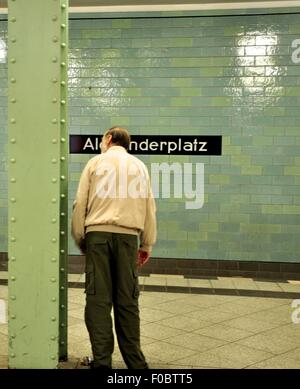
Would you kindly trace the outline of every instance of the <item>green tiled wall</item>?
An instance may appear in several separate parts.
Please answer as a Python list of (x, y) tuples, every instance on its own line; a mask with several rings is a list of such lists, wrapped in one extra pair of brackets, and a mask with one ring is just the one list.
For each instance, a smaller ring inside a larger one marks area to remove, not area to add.
[[(219, 157), (171, 157), (147, 156), (142, 158), (149, 167), (151, 162), (201, 162), (205, 164), (205, 204), (200, 210), (185, 210), (184, 199), (157, 199), (158, 213), (158, 242), (153, 253), (155, 257), (299, 262), (300, 202), (300, 65), (292, 62), (292, 41), (300, 38), (300, 13), (277, 15), (214, 16), (167, 18), (141, 18), (85, 20), (72, 20), (70, 24), (70, 67), (69, 72), (70, 134), (97, 134), (114, 124), (127, 126), (133, 134), (197, 134), (210, 135), (219, 134), (223, 136), (223, 155)], [(0, 54), (0, 239), (1, 251), (6, 251), (7, 196), (6, 171), (6, 106), (7, 80), (6, 63), (2, 63)], [(69, 168), (70, 212), (81, 171), (90, 156), (71, 155)], [(0, 22), (0, 42), (6, 39), (6, 22)], [(69, 253), (74, 255), (77, 251), (70, 237)]]

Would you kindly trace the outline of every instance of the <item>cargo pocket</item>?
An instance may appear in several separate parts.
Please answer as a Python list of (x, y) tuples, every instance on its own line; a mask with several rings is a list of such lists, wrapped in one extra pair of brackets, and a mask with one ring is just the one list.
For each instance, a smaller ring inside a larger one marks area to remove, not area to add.
[(85, 289), (85, 293), (88, 295), (95, 295), (95, 273), (94, 264), (92, 263), (90, 263), (86, 265), (86, 272)]
[(138, 275), (136, 270), (134, 270), (133, 273), (134, 286), (133, 291), (133, 298), (137, 299), (138, 298), (140, 293), (139, 286)]
[(131, 249), (132, 250), (137, 251), (137, 237), (134, 235), (129, 235), (129, 233), (126, 237), (122, 237), (121, 240), (125, 245), (127, 247)]

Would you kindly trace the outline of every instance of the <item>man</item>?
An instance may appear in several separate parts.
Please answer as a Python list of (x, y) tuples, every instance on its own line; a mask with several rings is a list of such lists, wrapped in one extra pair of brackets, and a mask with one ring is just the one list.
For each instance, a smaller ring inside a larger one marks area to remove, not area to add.
[[(127, 367), (133, 369), (144, 369), (148, 367), (140, 346), (140, 324), (138, 302), (139, 291), (137, 270), (137, 266), (141, 266), (147, 262), (150, 256), (152, 247), (156, 240), (156, 207), (152, 192), (148, 171), (144, 163), (127, 152), (130, 144), (130, 135), (126, 129), (119, 127), (112, 127), (104, 135), (100, 146), (102, 153), (89, 160), (82, 173), (73, 207), (72, 224), (72, 235), (81, 252), (86, 255), (86, 296), (85, 319), (92, 347), (94, 368), (111, 368), (114, 345), (114, 339), (112, 329), (111, 309), (113, 305), (115, 329), (120, 350)], [(138, 237), (141, 242), (138, 249)]]

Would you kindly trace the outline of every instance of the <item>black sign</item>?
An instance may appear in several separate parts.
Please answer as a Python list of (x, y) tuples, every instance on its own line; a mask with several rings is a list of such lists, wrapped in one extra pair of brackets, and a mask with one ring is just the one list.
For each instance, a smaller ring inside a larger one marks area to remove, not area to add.
[[(166, 135), (132, 135), (129, 151), (131, 154), (148, 155), (214, 155), (222, 155), (222, 136), (218, 135), (214, 136), (207, 136), (201, 135), (197, 136), (191, 135), (180, 136)], [(102, 136), (92, 135), (70, 135), (70, 153), (75, 154), (100, 154), (100, 144)]]

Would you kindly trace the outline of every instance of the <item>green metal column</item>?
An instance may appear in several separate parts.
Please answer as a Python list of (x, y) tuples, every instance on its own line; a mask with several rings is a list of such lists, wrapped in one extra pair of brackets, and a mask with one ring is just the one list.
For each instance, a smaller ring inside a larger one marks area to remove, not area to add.
[(67, 176), (68, 154), (67, 137), (66, 110), (68, 30), (68, 0), (8, 0), (9, 14), (8, 18), (9, 64), (8, 74), (9, 90), (8, 118), (9, 190), (9, 221), (8, 225), (9, 279), (9, 368), (57, 368), (59, 358), (67, 359)]

